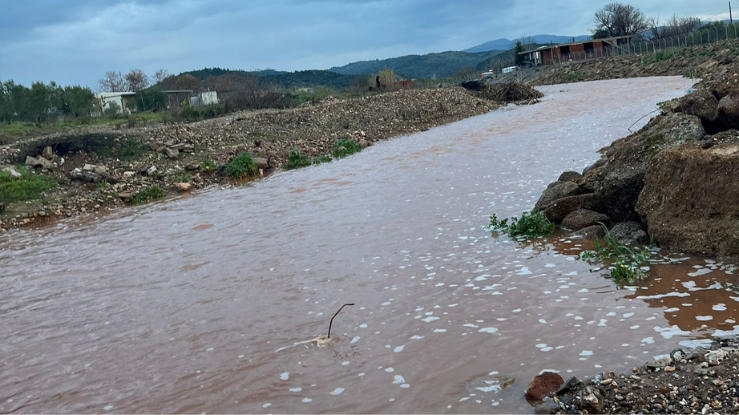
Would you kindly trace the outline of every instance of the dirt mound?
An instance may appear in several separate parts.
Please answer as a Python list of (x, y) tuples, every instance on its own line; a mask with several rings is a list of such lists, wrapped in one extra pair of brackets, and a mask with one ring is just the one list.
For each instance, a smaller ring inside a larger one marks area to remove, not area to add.
[(528, 101), (535, 100), (544, 96), (542, 93), (531, 87), (518, 83), (511, 82), (513, 83), (497, 84), (485, 84), (480, 92), (480, 97), (497, 102), (507, 102), (505, 103)]
[(662, 245), (677, 249), (714, 255), (739, 256), (739, 202), (739, 153), (739, 143), (718, 144), (710, 147), (696, 143), (689, 143), (657, 155), (645, 179), (645, 186), (639, 198), (637, 210), (646, 220), (650, 234)]

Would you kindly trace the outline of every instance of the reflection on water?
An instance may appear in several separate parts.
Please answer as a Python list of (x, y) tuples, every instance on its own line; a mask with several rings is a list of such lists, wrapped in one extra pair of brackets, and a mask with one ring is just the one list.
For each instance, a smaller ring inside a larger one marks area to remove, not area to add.
[[(377, 145), (342, 161), (274, 175), (245, 187), (206, 190), (197, 196), (117, 212), (96, 222), (65, 221), (53, 228), (4, 236), (1, 245), (0, 411), (9, 412), (531, 412), (522, 395), (528, 381), (545, 368), (583, 377), (605, 369), (622, 371), (682, 344), (693, 344), (719, 330), (732, 331), (738, 317), (733, 293), (722, 287), (732, 278), (726, 265), (692, 257), (674, 265), (653, 265), (653, 278), (636, 287), (622, 287), (592, 271), (590, 265), (575, 258), (587, 243), (561, 234), (525, 244), (492, 237), (481, 229), (491, 213), (509, 217), (532, 207), (546, 185), (566, 169), (580, 170), (597, 159), (596, 150), (626, 134), (630, 124), (655, 108), (654, 104), (683, 94), (691, 83), (682, 77), (615, 81), (551, 87), (541, 104), (493, 113)], [(325, 334), (329, 318), (343, 303), (353, 303), (333, 323), (334, 345), (320, 348), (306, 341)]]

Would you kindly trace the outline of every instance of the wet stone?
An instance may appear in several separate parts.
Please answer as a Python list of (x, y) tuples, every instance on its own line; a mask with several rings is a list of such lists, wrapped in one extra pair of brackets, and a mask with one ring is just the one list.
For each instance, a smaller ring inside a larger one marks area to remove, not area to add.
[(528, 400), (535, 401), (541, 401), (546, 396), (557, 391), (564, 382), (563, 378), (559, 374), (552, 372), (545, 372), (536, 376), (528, 386), (525, 392), (525, 396)]

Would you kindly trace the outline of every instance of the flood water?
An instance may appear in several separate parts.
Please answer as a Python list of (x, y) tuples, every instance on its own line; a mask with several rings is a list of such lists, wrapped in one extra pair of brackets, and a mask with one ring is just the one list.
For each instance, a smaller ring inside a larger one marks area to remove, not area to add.
[[(664, 101), (684, 94), (693, 82), (677, 76), (542, 87), (547, 96), (538, 105), (506, 109), (414, 135), (379, 143), (355, 156), (337, 162), (279, 174), (247, 186), (203, 191), (195, 196), (119, 211), (97, 220), (71, 220), (46, 229), (5, 234), (0, 243), (0, 412), (108, 412), (269, 413), (398, 412), (417, 413), (532, 412), (522, 393), (533, 376), (546, 369), (583, 378), (605, 370), (624, 371), (678, 347), (693, 347), (715, 334), (731, 334), (739, 323), (739, 296), (725, 287), (734, 279), (733, 268), (720, 262), (670, 253), (680, 264), (654, 265), (651, 278), (635, 287), (620, 287), (575, 257), (586, 242), (561, 235), (520, 243), (482, 231), (491, 213), (511, 217), (531, 208), (544, 188), (564, 170), (581, 170), (598, 158), (596, 150), (628, 134), (627, 128)], [(333, 322), (334, 346), (321, 348), (303, 342), (326, 333), (330, 316), (344, 303), (352, 303)]]

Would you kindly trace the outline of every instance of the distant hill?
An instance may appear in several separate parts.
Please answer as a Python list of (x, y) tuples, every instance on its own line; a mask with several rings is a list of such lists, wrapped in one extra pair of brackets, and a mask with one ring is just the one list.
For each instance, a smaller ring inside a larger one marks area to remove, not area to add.
[[(496, 50), (499, 51), (507, 50), (511, 48), (517, 39), (513, 40), (503, 38), (484, 43), (465, 50), (462, 52), (472, 53), (476, 53)], [(530, 37), (536, 44), (547, 44), (552, 43), (556, 44), (563, 43), (568, 43), (573, 41), (573, 36), (543, 35), (536, 35)], [(576, 42), (590, 39), (593, 37), (589, 35), (582, 35), (580, 36), (575, 36), (574, 38)]]
[(260, 84), (267, 86), (276, 86), (280, 88), (291, 89), (296, 88), (324, 86), (337, 89), (341, 89), (349, 87), (353, 80), (353, 76), (344, 75), (326, 70), (310, 70), (290, 72), (280, 71), (270, 69), (252, 72), (240, 70), (234, 70), (219, 68), (206, 68), (202, 69), (185, 72), (179, 75), (189, 74), (203, 81), (210, 77), (216, 77), (228, 74), (234, 73), (252, 76), (257, 76)]
[(488, 51), (477, 53), (470, 53), (454, 51), (421, 55), (409, 55), (390, 59), (354, 62), (344, 66), (331, 68), (330, 71), (344, 75), (372, 75), (386, 69), (393, 69), (397, 74), (407, 78), (431, 78), (435, 76), (440, 78), (452, 76), (465, 67), (475, 67), (481, 62), (501, 52), (499, 51)]

